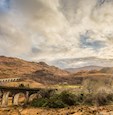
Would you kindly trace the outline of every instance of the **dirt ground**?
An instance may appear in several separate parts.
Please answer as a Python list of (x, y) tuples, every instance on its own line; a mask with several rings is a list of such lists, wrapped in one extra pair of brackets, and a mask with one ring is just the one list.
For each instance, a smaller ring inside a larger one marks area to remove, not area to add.
[(39, 108), (25, 108), (25, 109), (21, 107), (15, 107), (11, 108), (13, 107), (5, 108), (0, 108), (0, 115), (113, 115), (113, 105), (111, 106), (95, 107), (81, 106), (83, 107), (77, 106), (79, 107), (69, 107), (61, 109), (55, 109)]

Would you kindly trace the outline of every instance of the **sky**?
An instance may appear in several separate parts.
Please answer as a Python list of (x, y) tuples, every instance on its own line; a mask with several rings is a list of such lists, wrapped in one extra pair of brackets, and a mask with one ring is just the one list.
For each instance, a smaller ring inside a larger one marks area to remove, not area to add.
[(75, 68), (79, 67), (92, 65), (103, 66), (113, 66), (113, 9), (112, 11), (113, 5), (113, 0), (0, 0), (0, 55), (2, 55), (21, 58), (26, 60), (40, 62), (38, 61), (43, 61), (51, 65), (57, 66), (61, 68)]

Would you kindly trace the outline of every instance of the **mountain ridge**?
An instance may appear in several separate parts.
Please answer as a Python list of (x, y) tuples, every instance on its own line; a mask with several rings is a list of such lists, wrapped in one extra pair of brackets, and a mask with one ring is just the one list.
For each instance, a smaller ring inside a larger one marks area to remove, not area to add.
[(105, 67), (99, 66), (82, 66), (84, 67), (74, 68), (66, 68), (65, 70), (69, 72), (74, 73), (81, 71), (85, 71), (96, 70), (100, 70)]
[(61, 84), (65, 83), (70, 84), (79, 84), (83, 81), (84, 77), (85, 79), (90, 77), (94, 77), (98, 78), (105, 77), (105, 78), (109, 76), (112, 77), (113, 75), (113, 68), (111, 67), (106, 67), (92, 66), (92, 69), (91, 66), (83, 67), (81, 71), (81, 68), (80, 68), (76, 71), (71, 72), (66, 70), (61, 69), (54, 66), (50, 66), (44, 62), (32, 62), (26, 61), (22, 59), (10, 57), (0, 56), (0, 78), (12, 78), (17, 77), (21, 78), (30, 79), (38, 83), (45, 84)]

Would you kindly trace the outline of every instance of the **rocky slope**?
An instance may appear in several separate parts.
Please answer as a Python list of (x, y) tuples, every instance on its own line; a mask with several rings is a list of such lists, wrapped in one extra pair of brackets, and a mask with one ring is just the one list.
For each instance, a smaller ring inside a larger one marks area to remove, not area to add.
[(56, 67), (47, 65), (46, 63), (42, 62), (37, 63), (33, 62), (29, 62), (21, 59), (15, 58), (10, 57), (0, 56), (0, 78), (18, 77), (24, 77), (33, 79), (40, 82), (46, 83), (46, 81), (50, 82), (54, 82), (55, 80), (59, 81), (64, 78), (64, 79), (70, 76), (70, 73), (66, 71), (60, 69)]

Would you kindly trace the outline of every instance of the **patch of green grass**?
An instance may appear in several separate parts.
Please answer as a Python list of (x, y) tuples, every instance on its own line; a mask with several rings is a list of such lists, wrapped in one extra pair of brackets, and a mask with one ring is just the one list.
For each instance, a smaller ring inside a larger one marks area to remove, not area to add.
[(68, 89), (72, 88), (70, 89), (79, 88), (82, 86), (74, 85), (68, 85), (60, 84), (58, 85), (54, 85), (53, 87), (60, 89), (64, 88)]

